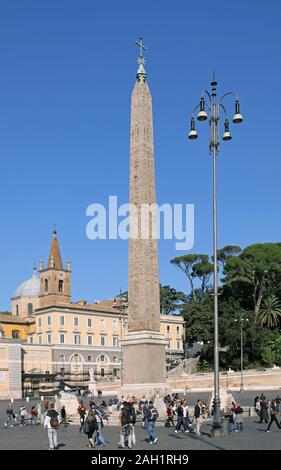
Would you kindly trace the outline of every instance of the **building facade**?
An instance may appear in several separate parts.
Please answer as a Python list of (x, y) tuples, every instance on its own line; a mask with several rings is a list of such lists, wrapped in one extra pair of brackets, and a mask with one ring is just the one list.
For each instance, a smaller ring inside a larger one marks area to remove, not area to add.
[[(33, 277), (21, 284), (12, 297), (12, 314), (4, 313), (0, 314), (0, 345), (1, 349), (0, 362), (0, 392), (2, 382), (2, 395), (9, 391), (9, 351), (14, 343), (21, 349), (20, 360), (20, 370), (23, 377), (35, 374), (41, 377), (54, 376), (57, 384), (61, 381), (71, 385), (86, 384), (89, 378), (89, 368), (93, 369), (97, 381), (122, 381), (123, 369), (122, 349), (120, 343), (128, 332), (128, 322), (127, 305), (112, 299), (89, 304), (84, 300), (71, 303), (71, 274), (70, 261), (63, 267), (57, 235), (54, 230), (47, 267), (40, 261), (39, 277), (34, 268)], [(166, 368), (177, 365), (184, 356), (184, 319), (178, 315), (161, 315), (161, 332), (167, 341), (166, 352)]]

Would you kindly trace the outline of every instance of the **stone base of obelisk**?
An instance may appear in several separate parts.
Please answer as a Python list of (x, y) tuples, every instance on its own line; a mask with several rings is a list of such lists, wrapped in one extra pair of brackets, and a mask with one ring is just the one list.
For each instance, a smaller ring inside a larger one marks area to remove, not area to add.
[(172, 391), (166, 382), (166, 363), (165, 350), (167, 342), (161, 333), (147, 330), (138, 331), (128, 332), (126, 336), (120, 343), (122, 350), (122, 379), (121, 394), (126, 395), (133, 395), (139, 399), (145, 397), (148, 401), (157, 397), (163, 397)]

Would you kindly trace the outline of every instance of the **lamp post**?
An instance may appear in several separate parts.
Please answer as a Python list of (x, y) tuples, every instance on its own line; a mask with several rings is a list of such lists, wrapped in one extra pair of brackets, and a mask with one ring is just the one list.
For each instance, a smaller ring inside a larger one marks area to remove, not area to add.
[[(237, 95), (231, 91), (226, 93), (219, 99), (217, 99), (217, 84), (214, 73), (211, 85), (211, 93), (207, 89), (202, 93), (199, 104), (194, 108), (191, 119), (191, 126), (188, 138), (192, 140), (197, 139), (198, 135), (195, 126), (195, 120), (194, 113), (199, 108), (197, 118), (200, 122), (208, 119), (207, 108), (210, 114), (209, 122), (210, 126), (210, 136), (209, 151), (213, 158), (213, 248), (214, 270), (214, 390), (213, 413), (213, 420), (212, 435), (220, 436), (221, 426), (220, 396), (219, 389), (219, 351), (218, 328), (218, 279), (217, 256), (217, 199), (216, 176), (216, 158), (219, 151), (220, 142), (219, 135), (219, 113), (222, 108), (225, 117), (224, 124), (224, 130), (222, 140), (227, 141), (231, 140), (232, 136), (229, 129), (229, 121), (225, 107), (222, 102), (226, 96), (231, 95), (235, 97), (235, 112), (233, 118), (233, 123), (240, 123), (244, 120), (240, 112), (240, 104)], [(205, 94), (209, 102), (206, 107), (205, 98)]]
[(244, 391), (243, 371), (243, 329), (244, 321), (249, 321), (249, 319), (248, 318), (244, 318), (243, 314), (241, 314), (239, 319), (235, 319), (234, 321), (236, 322), (240, 321), (240, 366), (241, 374), (240, 389), (240, 393), (243, 393)]

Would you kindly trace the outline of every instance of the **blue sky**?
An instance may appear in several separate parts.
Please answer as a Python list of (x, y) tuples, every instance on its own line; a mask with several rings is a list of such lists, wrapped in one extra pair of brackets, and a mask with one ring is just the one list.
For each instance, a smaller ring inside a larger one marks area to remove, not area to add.
[[(220, 93), (230, 90), (238, 91), (245, 120), (241, 126), (232, 126), (233, 140), (229, 143), (223, 143), (218, 161), (218, 245), (238, 244), (244, 247), (255, 242), (280, 241), (280, 184), (281, 160), (279, 139), (280, 133), (280, 50), (279, 21), (281, 10), (280, 2), (244, 1), (226, 2), (156, 1), (152, 2), (73, 0), (2, 0), (0, 4), (0, 104), (1, 218), (0, 309), (9, 309), (10, 297), (17, 286), (31, 275), (34, 261), (47, 260), (53, 223), (56, 223), (63, 259), (70, 257), (72, 261), (72, 299), (86, 298), (90, 301), (111, 297), (122, 288), (127, 289), (127, 241), (88, 240), (86, 236), (86, 208), (92, 201), (107, 204), (109, 195), (117, 195), (120, 203), (127, 202), (129, 181), (129, 149), (130, 95), (134, 85), (138, 52), (135, 42), (142, 35), (148, 48), (146, 56), (148, 80), (153, 99), (157, 198), (159, 203), (195, 203), (195, 243), (193, 252), (212, 253), (212, 185), (211, 158), (208, 154), (208, 124), (197, 126), (201, 137), (194, 143), (186, 139), (191, 111), (199, 99), (202, 88), (208, 87), (215, 65)], [(186, 291), (188, 287), (183, 275), (170, 265), (169, 259), (184, 253), (175, 251), (175, 241), (159, 241), (159, 265), (161, 282)], [(230, 99), (227, 105), (232, 115), (232, 103)]]

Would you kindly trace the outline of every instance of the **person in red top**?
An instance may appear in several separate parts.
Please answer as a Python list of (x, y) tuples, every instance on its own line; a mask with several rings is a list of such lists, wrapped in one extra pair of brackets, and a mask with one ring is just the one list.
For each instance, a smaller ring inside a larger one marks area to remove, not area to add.
[(166, 427), (168, 427), (175, 426), (173, 416), (174, 416), (174, 412), (172, 403), (170, 403), (167, 409), (167, 416)]
[(36, 406), (32, 406), (31, 411), (31, 424), (36, 424), (36, 419), (38, 414)]

